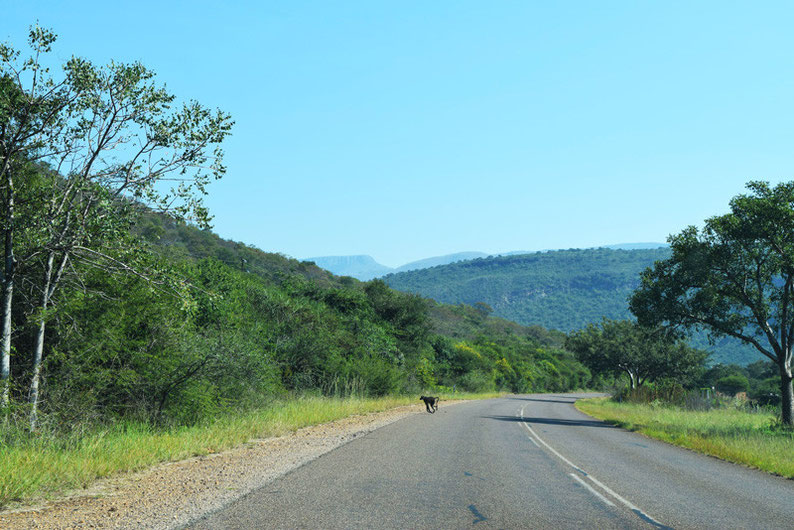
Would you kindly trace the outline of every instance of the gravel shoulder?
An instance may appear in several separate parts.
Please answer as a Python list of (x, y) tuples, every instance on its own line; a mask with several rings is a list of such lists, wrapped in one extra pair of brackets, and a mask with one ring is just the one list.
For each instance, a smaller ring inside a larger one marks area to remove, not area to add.
[[(285, 436), (251, 441), (241, 446), (224, 452), (160, 465), (145, 471), (99, 481), (90, 488), (40, 505), (0, 512), (0, 529), (40, 528), (52, 529), (79, 528), (115, 528), (162, 529), (179, 528), (200, 517), (214, 511), (336, 448), (354, 439), (412, 414), (425, 413), (423, 405), (413, 405), (376, 413), (349, 417), (329, 423), (303, 428)], [(445, 401), (445, 407), (455, 404)]]

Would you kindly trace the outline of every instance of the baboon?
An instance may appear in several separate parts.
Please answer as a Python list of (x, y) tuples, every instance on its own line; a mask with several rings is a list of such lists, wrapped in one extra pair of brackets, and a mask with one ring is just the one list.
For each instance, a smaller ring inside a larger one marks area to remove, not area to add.
[(428, 413), (434, 413), (438, 408), (438, 403), (441, 399), (439, 397), (425, 396), (420, 396), (420, 400), (424, 401)]

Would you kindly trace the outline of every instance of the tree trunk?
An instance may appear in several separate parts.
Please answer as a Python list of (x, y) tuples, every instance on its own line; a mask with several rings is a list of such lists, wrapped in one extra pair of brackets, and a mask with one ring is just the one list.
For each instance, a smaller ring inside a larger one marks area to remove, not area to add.
[[(10, 363), (11, 341), (11, 313), (13, 290), (13, 254), (9, 261), (7, 252), (6, 257), (6, 265), (3, 277), (3, 289), (1, 307), (0, 311), (2, 320), (2, 338), (0, 341), (0, 350), (2, 358), (0, 365), (0, 408), (7, 407), (10, 402)], [(11, 266), (8, 265), (10, 260)]]
[(791, 367), (786, 365), (783, 361), (779, 364), (781, 379), (781, 416), (783, 424), (790, 427), (794, 426), (794, 394), (792, 386), (792, 374)]
[(626, 372), (629, 375), (631, 388), (633, 390), (637, 388), (637, 384), (635, 375), (632, 371), (627, 369)]
[(39, 326), (34, 345), (33, 362), (33, 373), (30, 386), (29, 395), (29, 401), (31, 405), (30, 418), (30, 432), (35, 431), (38, 423), (38, 415), (39, 391), (46, 325), (46, 311), (48, 307), (52, 290), (52, 283), (54, 260), (54, 253), (50, 253), (47, 262), (45, 270), (44, 283), (40, 308), (41, 312)]
[(6, 182), (8, 195), (7, 199), (5, 221), (6, 221), (4, 251), (5, 259), (2, 284), (3, 290), (0, 305), (1, 330), (0, 349), (0, 408), (8, 407), (10, 400), (10, 370), (12, 303), (16, 262), (13, 250), (14, 200), (13, 193), (13, 183), (9, 175)]
[(38, 416), (39, 390), (43, 353), (44, 339), (46, 323), (44, 317), (42, 317), (36, 337), (33, 362), (33, 374), (31, 382), (29, 398), (31, 406), (30, 417), (30, 432), (35, 431), (38, 424)]
[(53, 295), (59, 283), (70, 254), (65, 251), (60, 258), (57, 269), (55, 267), (56, 252), (51, 251), (48, 256), (44, 278), (44, 287), (42, 292), (40, 321), (34, 347), (33, 372), (30, 389), (29, 400), (31, 405), (30, 424), (31, 433), (36, 429), (38, 421), (37, 410), (38, 412), (40, 378), (41, 374), (47, 317), (46, 313)]

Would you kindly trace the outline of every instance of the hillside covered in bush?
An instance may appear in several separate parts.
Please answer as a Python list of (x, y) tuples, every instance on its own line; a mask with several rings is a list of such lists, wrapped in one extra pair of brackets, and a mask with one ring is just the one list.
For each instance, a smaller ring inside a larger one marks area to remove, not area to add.
[(388, 275), (383, 279), (387, 284), (399, 290), (421, 294), (441, 302), (454, 304), (463, 303), (471, 305), (481, 301), (492, 307), (496, 315), (524, 324), (536, 324), (566, 332), (578, 329), (605, 316), (614, 319), (627, 318), (629, 314), (626, 299), (639, 283), (639, 273), (655, 261), (668, 256), (669, 250), (662, 248), (636, 250), (576, 249), (483, 258), (420, 270)]
[[(619, 320), (629, 318), (628, 298), (639, 285), (641, 272), (658, 260), (666, 258), (671, 254), (669, 248), (641, 249), (573, 249), (483, 258), (424, 269), (388, 275), (382, 279), (391, 287), (406, 292), (419, 294), (447, 304), (485, 304), (493, 309), (494, 315), (523, 324), (568, 332), (580, 329), (591, 323), (598, 323), (604, 318)], [(711, 346), (703, 333), (692, 338), (693, 345), (711, 350), (711, 363), (733, 363), (745, 364), (758, 360), (755, 351), (733, 339), (723, 339)]]
[[(112, 274), (87, 266), (62, 290), (50, 318), (43, 367), (42, 408), (44, 421), (56, 426), (84, 420), (128, 417), (173, 423), (192, 423), (226, 410), (253, 407), (292, 393), (319, 393), (325, 395), (378, 395), (450, 389), (466, 390), (561, 391), (584, 387), (590, 382), (590, 373), (562, 348), (561, 334), (502, 320), (472, 307), (442, 305), (418, 296), (394, 291), (380, 281), (360, 282), (350, 277), (337, 277), (311, 264), (221, 239), (212, 232), (146, 212), (132, 229), (146, 256), (149, 278), (134, 274)], [(29, 349), (35, 330), (25, 298), (19, 296), (13, 312), (19, 329), (15, 348), (21, 353)], [(24, 384), (30, 377), (32, 366), (24, 355), (15, 357), (12, 374), (14, 402), (24, 403)]]
[(3, 257), (0, 275), (0, 438), (9, 439), (19, 432), (37, 433), (47, 427), (69, 431), (79, 426), (126, 420), (179, 426), (265, 404), (289, 395), (378, 396), (458, 389), (476, 391), (566, 390), (586, 386), (591, 375), (564, 350), (555, 336), (499, 322), (476, 308), (441, 308), (422, 296), (394, 291), (384, 283), (336, 276), (312, 264), (223, 239), (209, 231), (211, 216), (204, 202), (210, 183), (226, 175), (223, 144), (235, 124), (229, 113), (191, 101), (182, 102), (141, 63), (112, 62), (103, 66), (75, 56), (53, 71), (42, 65), (58, 37), (50, 29), (33, 25), (24, 52), (4, 43), (0, 52), (0, 220)]

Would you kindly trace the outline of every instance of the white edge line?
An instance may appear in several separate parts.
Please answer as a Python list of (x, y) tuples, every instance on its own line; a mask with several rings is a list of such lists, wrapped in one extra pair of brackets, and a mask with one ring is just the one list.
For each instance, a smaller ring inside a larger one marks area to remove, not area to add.
[(569, 475), (583, 486), (595, 496), (603, 502), (609, 506), (615, 507), (615, 504), (613, 503), (576, 475), (573, 473), (569, 473)]

